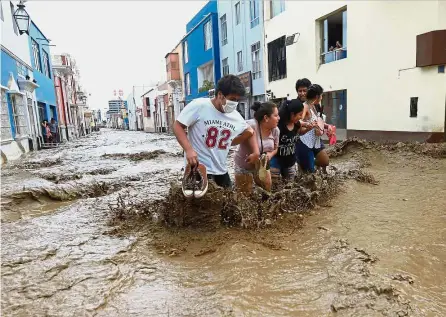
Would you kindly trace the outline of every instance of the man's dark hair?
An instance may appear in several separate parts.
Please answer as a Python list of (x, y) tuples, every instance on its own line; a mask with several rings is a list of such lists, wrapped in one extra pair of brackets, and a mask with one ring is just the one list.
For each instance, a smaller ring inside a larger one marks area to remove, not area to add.
[(311, 82), (310, 80), (306, 78), (302, 78), (297, 80), (295, 88), (296, 88), (296, 92), (299, 88), (300, 87), (304, 87), (309, 88), (311, 86)]
[(223, 77), (218, 81), (216, 89), (216, 93), (217, 95), (219, 91), (220, 92), (225, 96), (232, 94), (242, 97), (245, 95), (245, 88), (241, 81), (237, 76), (230, 74)]

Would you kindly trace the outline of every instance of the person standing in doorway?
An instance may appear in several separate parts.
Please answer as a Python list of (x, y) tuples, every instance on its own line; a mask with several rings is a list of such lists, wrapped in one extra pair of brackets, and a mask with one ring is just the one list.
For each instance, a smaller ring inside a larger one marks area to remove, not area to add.
[(51, 118), (49, 126), (51, 134), (52, 134), (53, 138), (53, 142), (58, 143), (59, 141), (58, 125), (55, 119), (53, 118)]

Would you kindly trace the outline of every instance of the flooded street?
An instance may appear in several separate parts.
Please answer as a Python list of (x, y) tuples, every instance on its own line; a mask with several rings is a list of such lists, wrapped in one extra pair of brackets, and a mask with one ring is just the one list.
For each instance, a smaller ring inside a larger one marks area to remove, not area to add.
[(124, 131), (104, 130), (89, 137), (65, 144), (56, 149), (40, 151), (2, 168), (1, 194), (2, 316), (446, 316), (446, 160), (412, 152), (402, 146), (392, 151), (373, 148), (352, 147), (332, 160), (331, 175), (344, 170), (350, 175), (373, 175), (375, 183), (358, 176), (341, 178), (334, 198), (298, 215), (282, 216), (272, 225), (256, 229), (222, 226), (215, 229), (166, 227), (133, 210), (134, 220), (127, 218), (121, 225), (113, 211), (117, 203), (126, 204), (126, 197), (141, 202), (139, 206), (161, 200), (169, 193), (170, 183), (178, 180), (183, 162), (181, 151), (173, 136)]

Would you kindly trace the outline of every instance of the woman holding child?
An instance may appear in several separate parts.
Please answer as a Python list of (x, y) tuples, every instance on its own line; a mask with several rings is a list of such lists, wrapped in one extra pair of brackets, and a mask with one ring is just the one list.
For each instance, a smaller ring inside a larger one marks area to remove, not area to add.
[(297, 146), (297, 156), (299, 163), (299, 165), (304, 172), (315, 172), (315, 165), (324, 169), (329, 165), (329, 158), (321, 138), (324, 132), (324, 130), (327, 126), (323, 119), (321, 104), (323, 92), (323, 88), (319, 85), (313, 83), (308, 89), (304, 106), (305, 108), (303, 117), (303, 121), (311, 124), (314, 127), (300, 137), (300, 141)]

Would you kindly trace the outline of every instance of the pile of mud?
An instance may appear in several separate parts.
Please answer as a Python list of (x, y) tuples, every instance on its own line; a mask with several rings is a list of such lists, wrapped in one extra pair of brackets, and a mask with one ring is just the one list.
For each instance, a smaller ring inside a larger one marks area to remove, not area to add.
[(54, 166), (62, 163), (62, 161), (60, 157), (56, 157), (58, 158), (48, 158), (40, 160), (33, 160), (21, 162), (14, 163), (12, 166), (13, 168), (28, 169), (36, 169)]
[(105, 154), (101, 156), (104, 158), (124, 159), (128, 159), (132, 161), (137, 161), (154, 159), (160, 156), (161, 155), (166, 155), (164, 154), (175, 156), (182, 156), (182, 153), (177, 153), (175, 154), (167, 152), (163, 150), (156, 150), (154, 151), (147, 151), (136, 153), (125, 153)]
[(84, 175), (107, 175), (117, 170), (117, 168), (109, 167), (102, 167), (91, 170), (83, 172), (84, 173), (76, 172), (70, 172), (66, 171), (54, 172), (41, 172), (33, 173), (37, 176), (46, 180), (53, 182), (57, 184), (70, 181), (82, 179)]
[(107, 195), (122, 189), (124, 185), (120, 182), (113, 183), (101, 182), (92, 182), (87, 184), (83, 183), (72, 182), (70, 183), (60, 184), (53, 186), (32, 188), (28, 189), (25, 188), (21, 191), (13, 193), (8, 195), (2, 196), (2, 200), (1, 204), (2, 208), (6, 208), (11, 209), (20, 204), (25, 204), (29, 201), (53, 200), (54, 201), (68, 201), (80, 198), (94, 198)]
[(296, 177), (295, 181), (282, 185), (278, 191), (269, 193), (259, 188), (255, 189), (252, 195), (248, 196), (219, 187), (210, 180), (207, 194), (202, 199), (186, 199), (182, 192), (180, 184), (172, 181), (169, 192), (165, 198), (157, 200), (141, 200), (121, 194), (116, 203), (108, 206), (112, 212), (112, 224), (138, 219), (142, 217), (151, 220), (156, 220), (170, 227), (189, 227), (205, 229), (214, 229), (223, 226), (230, 227), (259, 228), (272, 226), (274, 222), (285, 214), (300, 215), (313, 208), (328, 201), (338, 193), (342, 180), (349, 179), (355, 179), (362, 182), (371, 183), (377, 183), (372, 176), (360, 170), (346, 171), (334, 170), (327, 174), (319, 173)]
[(336, 157), (341, 156), (355, 149), (366, 149), (385, 150), (395, 152), (409, 152), (429, 156), (435, 158), (446, 158), (446, 143), (427, 143), (411, 142), (405, 143), (401, 142), (385, 143), (379, 143), (371, 141), (368, 141), (354, 137), (348, 139), (328, 148), (327, 151), (330, 157)]

